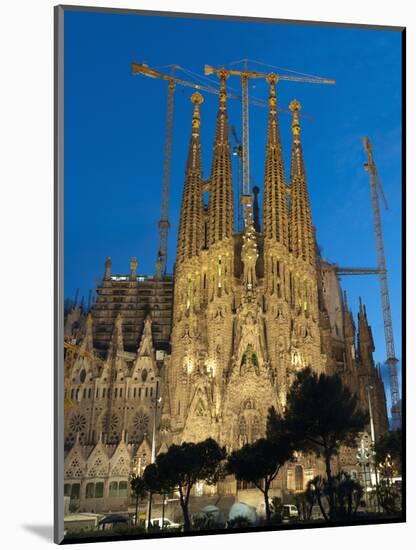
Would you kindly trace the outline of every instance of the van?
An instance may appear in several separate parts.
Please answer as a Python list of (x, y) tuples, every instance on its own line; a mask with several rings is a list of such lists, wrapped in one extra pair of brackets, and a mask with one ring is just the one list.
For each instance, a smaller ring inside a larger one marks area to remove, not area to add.
[(296, 506), (291, 504), (285, 504), (287, 505), (283, 505), (283, 518), (286, 519), (299, 518), (299, 512)]

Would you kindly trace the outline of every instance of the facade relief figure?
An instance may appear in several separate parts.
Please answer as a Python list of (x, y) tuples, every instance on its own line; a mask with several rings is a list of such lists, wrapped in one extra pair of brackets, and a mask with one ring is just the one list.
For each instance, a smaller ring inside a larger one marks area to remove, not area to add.
[(240, 375), (243, 376), (249, 373), (254, 372), (258, 377), (260, 373), (259, 368), (259, 364), (257, 356), (253, 348), (249, 345), (247, 349), (242, 358), (240, 365)]
[(243, 242), (241, 254), (241, 259), (244, 265), (243, 276), (244, 287), (248, 291), (253, 291), (257, 283), (256, 272), (256, 265), (259, 254), (256, 239), (256, 232), (253, 223), (250, 210), (248, 206), (246, 206), (245, 221), (245, 230), (243, 236)]

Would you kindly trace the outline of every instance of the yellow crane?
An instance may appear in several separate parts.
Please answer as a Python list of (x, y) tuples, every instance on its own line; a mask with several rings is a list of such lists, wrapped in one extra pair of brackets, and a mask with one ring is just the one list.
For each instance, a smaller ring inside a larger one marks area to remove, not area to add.
[(375, 233), (377, 258), (384, 326), (385, 340), (387, 356), (386, 363), (388, 367), (391, 402), (391, 408), (393, 427), (397, 428), (401, 426), (401, 403), (397, 367), (398, 360), (395, 354), (393, 327), (391, 313), (390, 300), (387, 276), (387, 272), (380, 210), (379, 197), (380, 196), (386, 209), (389, 208), (383, 192), (381, 183), (374, 160), (372, 148), (369, 138), (365, 137), (363, 140), (364, 149), (367, 157), (367, 162), (363, 165), (369, 175), (371, 196)]
[[(158, 276), (165, 276), (167, 267), (167, 250), (169, 227), (169, 206), (171, 173), (172, 151), (172, 142), (174, 111), (174, 98), (175, 90), (177, 85), (187, 87), (214, 94), (219, 95), (219, 90), (213, 86), (192, 82), (175, 76), (175, 70), (180, 69), (190, 74), (190, 71), (187, 71), (178, 65), (171, 65), (171, 74), (164, 73), (146, 64), (133, 62), (131, 66), (132, 75), (141, 75), (151, 78), (163, 80), (168, 83), (164, 145), (163, 175), (162, 180), (162, 196), (161, 215), (159, 223), (159, 247), (156, 264)], [(255, 98), (250, 98), (249, 103), (265, 108), (269, 105), (266, 101)], [(235, 100), (242, 100), (240, 95), (233, 93), (229, 93), (228, 97)], [(209, 189), (205, 181), (204, 191)], [(278, 109), (285, 112), (285, 109)]]
[(243, 194), (239, 200), (244, 204), (249, 204), (251, 200), (250, 189), (250, 172), (249, 149), (249, 102), (248, 85), (249, 79), (267, 79), (269, 83), (276, 83), (281, 80), (306, 83), (323, 84), (335, 84), (335, 80), (309, 75), (293, 74), (289, 75), (285, 74), (279, 74), (275, 72), (269, 73), (254, 71), (248, 69), (248, 59), (243, 59), (244, 70), (227, 69), (223, 67), (219, 68), (206, 64), (204, 68), (204, 75), (216, 74), (220, 79), (221, 75), (232, 76), (237, 76), (241, 78), (242, 96), (242, 152), (243, 182)]

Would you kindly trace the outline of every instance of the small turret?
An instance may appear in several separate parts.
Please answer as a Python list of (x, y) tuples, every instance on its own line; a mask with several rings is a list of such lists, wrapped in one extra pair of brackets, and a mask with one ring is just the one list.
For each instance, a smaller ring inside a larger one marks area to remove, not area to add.
[(109, 280), (111, 276), (111, 272), (112, 262), (111, 257), (108, 257), (105, 262), (104, 280)]
[(137, 277), (137, 272), (138, 264), (137, 259), (136, 257), (132, 257), (130, 263), (130, 280), (135, 281)]
[(358, 326), (358, 349), (360, 361), (363, 367), (370, 369), (374, 364), (373, 357), (372, 355), (375, 350), (371, 327), (368, 322), (365, 305), (363, 306), (360, 296), (359, 301)]

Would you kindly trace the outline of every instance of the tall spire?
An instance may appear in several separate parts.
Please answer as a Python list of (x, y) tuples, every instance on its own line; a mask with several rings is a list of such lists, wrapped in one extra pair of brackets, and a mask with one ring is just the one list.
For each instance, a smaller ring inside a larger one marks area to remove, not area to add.
[(228, 123), (228, 115), (226, 109), (226, 79), (229, 75), (227, 71), (223, 69), (219, 73), (220, 81), (219, 108), (216, 127), (213, 158), (210, 181), (209, 204), (209, 245), (212, 245), (227, 238), (231, 238), (233, 234), (234, 218), (233, 203), (234, 205), (231, 163), (230, 147)]
[(192, 133), (190, 141), (180, 216), (177, 252), (177, 261), (179, 264), (189, 259), (198, 255), (203, 241), (202, 222), (203, 205), (202, 186), (202, 170), (200, 136), (200, 104), (204, 102), (201, 94), (197, 92), (191, 96), (191, 100), (194, 105), (192, 124)]
[(359, 300), (358, 327), (358, 349), (360, 358), (363, 364), (367, 361), (373, 366), (373, 359), (372, 355), (375, 350), (371, 327), (368, 322), (365, 305), (362, 304), (361, 297)]
[(306, 175), (304, 166), (300, 134), (299, 111), (301, 107), (300, 103), (295, 99), (290, 103), (289, 107), (293, 114), (292, 131), (293, 137), (291, 171), (291, 196), (290, 219), (290, 245), (292, 253), (296, 256), (313, 265), (315, 262), (315, 250), (314, 235), (310, 205), (306, 181)]
[(278, 78), (273, 72), (266, 78), (269, 85), (269, 109), (267, 134), (266, 157), (264, 187), (263, 210), (264, 235), (266, 239), (270, 239), (278, 242), (288, 247), (288, 216), (286, 182), (285, 178), (279, 127), (277, 112), (276, 85)]
[(348, 306), (347, 299), (347, 295), (344, 289), (343, 310), (343, 316), (344, 334), (346, 339), (351, 338), (354, 342), (355, 336), (355, 326), (352, 313)]

